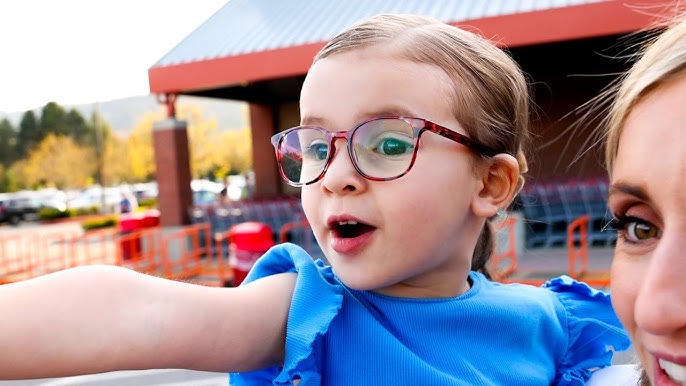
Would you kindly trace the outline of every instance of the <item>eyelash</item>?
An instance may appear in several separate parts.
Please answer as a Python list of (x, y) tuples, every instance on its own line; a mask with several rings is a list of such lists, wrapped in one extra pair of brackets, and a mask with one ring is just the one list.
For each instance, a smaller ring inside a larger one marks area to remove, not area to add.
[[(634, 240), (634, 237), (627, 237), (628, 226), (631, 224), (644, 225), (651, 228), (657, 228), (655, 225), (650, 222), (635, 216), (615, 216), (607, 225), (606, 229), (618, 231), (618, 237), (620, 237), (625, 241), (629, 243), (636, 244), (647, 241), (649, 239), (638, 239)], [(657, 236), (658, 238), (661, 233), (662, 232), (658, 228), (657, 232), (658, 232)]]

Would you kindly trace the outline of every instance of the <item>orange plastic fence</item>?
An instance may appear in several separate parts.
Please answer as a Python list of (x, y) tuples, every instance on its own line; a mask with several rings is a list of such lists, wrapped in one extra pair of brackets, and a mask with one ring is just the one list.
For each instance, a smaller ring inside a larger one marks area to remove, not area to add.
[(503, 230), (507, 232), (507, 244), (508, 248), (502, 251), (498, 252), (496, 248), (489, 261), (490, 267), (489, 267), (493, 280), (500, 281), (505, 279), (512, 275), (517, 269), (517, 257), (516, 242), (515, 227), (517, 219), (513, 217), (509, 217), (498, 226), (498, 232)]
[(162, 236), (162, 227), (158, 227), (146, 228), (128, 233), (116, 235), (113, 239), (116, 250), (114, 264), (132, 269), (140, 272), (162, 276), (163, 270), (163, 262), (161, 258), (163, 253)]
[(589, 215), (582, 215), (571, 222), (567, 228), (567, 241), (568, 261), (569, 265), (568, 272), (569, 276), (577, 280), (582, 281), (592, 286), (607, 287), (610, 283), (610, 277), (609, 270), (590, 270), (588, 264), (588, 229)]
[(222, 250), (215, 245), (221, 242), (221, 238), (212, 239), (210, 223), (198, 223), (184, 228), (164, 236), (162, 244), (163, 248), (162, 258), (163, 262), (163, 275), (170, 279), (186, 281), (204, 285), (221, 286), (231, 282), (232, 274)]
[[(506, 283), (516, 283), (540, 286), (552, 278), (565, 274), (564, 269), (559, 270), (547, 269), (522, 269), (517, 265), (518, 257), (516, 251), (516, 239), (515, 230), (516, 218), (509, 218), (500, 226), (507, 229), (508, 235), (508, 239), (509, 249), (491, 256), (491, 274), (494, 280)], [(509, 261), (509, 265), (502, 267), (503, 261)]]
[(99, 229), (89, 231), (71, 240), (73, 253), (70, 259), (69, 266), (72, 267), (81, 265), (104, 264), (116, 264), (119, 251), (118, 252), (116, 241), (119, 236), (117, 229), (113, 227)]
[(24, 280), (52, 272), (81, 265), (100, 264), (120, 265), (141, 272), (169, 278), (211, 285), (222, 285), (231, 281), (232, 275), (223, 254), (214, 254), (222, 250), (213, 244), (209, 224), (205, 223), (185, 227), (165, 235), (159, 226), (122, 234), (115, 228), (98, 230), (82, 233), (49, 231), (41, 233), (6, 233), (0, 235), (0, 284)]
[(32, 277), (32, 273), (33, 267), (31, 259), (35, 245), (31, 237), (20, 233), (11, 233), (0, 235), (0, 284), (3, 284)]
[(294, 221), (285, 224), (280, 228), (279, 233), (279, 242), (282, 243), (289, 241), (289, 233), (294, 230), (298, 229), (303, 230), (309, 230), (310, 226), (309, 222), (305, 219)]

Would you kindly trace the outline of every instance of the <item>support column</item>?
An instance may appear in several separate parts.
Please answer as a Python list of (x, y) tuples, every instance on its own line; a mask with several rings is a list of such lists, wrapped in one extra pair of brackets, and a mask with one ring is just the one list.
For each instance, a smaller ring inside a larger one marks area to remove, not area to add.
[(172, 116), (153, 125), (153, 133), (154, 155), (158, 187), (158, 207), (160, 211), (160, 225), (165, 226), (174, 226), (191, 224), (188, 209), (192, 204), (190, 160), (186, 122), (177, 120)]
[(275, 153), (270, 141), (275, 126), (274, 119), (273, 107), (269, 105), (250, 103), (249, 108), (252, 139), (253, 159), (253, 168), (255, 172), (255, 198), (269, 198), (274, 197), (280, 194), (280, 178), (276, 162)]

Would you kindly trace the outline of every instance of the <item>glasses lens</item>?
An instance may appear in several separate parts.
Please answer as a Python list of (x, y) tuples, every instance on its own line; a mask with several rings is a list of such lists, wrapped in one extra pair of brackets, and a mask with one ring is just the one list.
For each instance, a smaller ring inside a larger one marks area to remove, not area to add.
[(285, 134), (279, 146), (279, 150), (281, 155), (281, 166), (284, 176), (291, 182), (298, 184), (305, 184), (317, 178), (324, 169), (329, 155), (329, 146), (325, 132), (319, 129), (302, 127)]
[(356, 163), (362, 172), (371, 178), (392, 178), (397, 177), (405, 173), (411, 165), (415, 149), (414, 131), (411, 124), (401, 119), (388, 118), (372, 120), (359, 127), (353, 135), (352, 142), (353, 153)]

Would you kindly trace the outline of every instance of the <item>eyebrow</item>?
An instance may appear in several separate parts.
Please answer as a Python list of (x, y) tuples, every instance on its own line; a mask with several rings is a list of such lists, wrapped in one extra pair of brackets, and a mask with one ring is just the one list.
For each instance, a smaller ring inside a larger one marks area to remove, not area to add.
[[(387, 106), (382, 108), (364, 112), (359, 116), (363, 117), (357, 123), (376, 117), (385, 116), (404, 116), (415, 117), (415, 114), (412, 113), (403, 108), (395, 106)], [(324, 117), (316, 115), (307, 116), (301, 117), (301, 124), (306, 125), (311, 125), (325, 127), (327, 121)]]
[(610, 187), (608, 196), (611, 196), (612, 194), (619, 193), (627, 194), (635, 197), (643, 201), (648, 201), (649, 197), (646, 191), (642, 187), (634, 185), (627, 183), (620, 182), (616, 183), (613, 183)]

